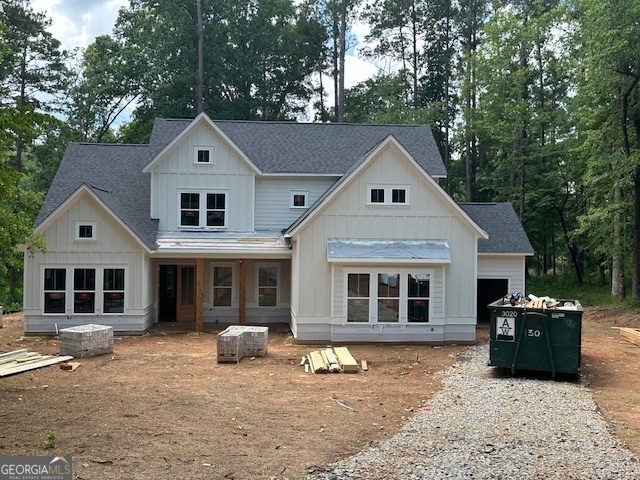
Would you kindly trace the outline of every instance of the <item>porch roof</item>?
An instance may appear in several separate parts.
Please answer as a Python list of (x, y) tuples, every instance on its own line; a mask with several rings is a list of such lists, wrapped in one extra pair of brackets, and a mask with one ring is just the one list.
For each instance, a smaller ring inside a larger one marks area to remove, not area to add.
[(156, 239), (157, 250), (151, 255), (155, 257), (183, 256), (196, 257), (253, 258), (291, 258), (291, 251), (289, 243), (279, 231), (229, 232), (193, 231), (195, 232), (174, 231), (170, 232), (159, 232)]
[(420, 240), (410, 241), (373, 241), (328, 239), (328, 262), (363, 263), (374, 261), (378, 263), (429, 263), (446, 264), (451, 262), (450, 250), (447, 241), (424, 241)]

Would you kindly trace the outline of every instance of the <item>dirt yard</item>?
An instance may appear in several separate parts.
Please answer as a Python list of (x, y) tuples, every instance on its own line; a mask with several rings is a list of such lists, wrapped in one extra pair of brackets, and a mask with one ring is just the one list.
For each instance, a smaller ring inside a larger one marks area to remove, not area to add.
[[(205, 478), (234, 479), (305, 478), (306, 474), (394, 434), (412, 413), (429, 404), (429, 398), (439, 387), (439, 376), (434, 374), (454, 362), (464, 346), (354, 346), (349, 348), (358, 360), (367, 360), (370, 370), (353, 374), (306, 375), (299, 359), (315, 347), (293, 345), (289, 334), (270, 332), (267, 357), (241, 360), (240, 364), (216, 364), (216, 334), (188, 332), (174, 326), (138, 337), (117, 338), (113, 354), (79, 360), (82, 365), (74, 372), (61, 371), (57, 365), (0, 379), (0, 455), (72, 455), (75, 479), (146, 479)], [(640, 382), (637, 375), (640, 347), (621, 342), (612, 326), (638, 326), (638, 315), (603, 309), (589, 309), (583, 316), (583, 370), (601, 410), (614, 424), (621, 439), (638, 454), (640, 450)], [(41, 353), (59, 353), (56, 338), (23, 337), (21, 314), (4, 316), (4, 328), (0, 329), (0, 353), (25, 348)], [(56, 449), (44, 449), (45, 429), (55, 433)], [(488, 341), (488, 329), (479, 329), (479, 341)]]

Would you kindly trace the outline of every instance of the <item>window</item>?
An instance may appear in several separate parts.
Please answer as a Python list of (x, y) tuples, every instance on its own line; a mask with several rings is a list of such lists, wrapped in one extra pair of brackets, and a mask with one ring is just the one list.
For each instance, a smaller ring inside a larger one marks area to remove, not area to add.
[(409, 205), (409, 186), (380, 186), (374, 185), (372, 186), (368, 186), (368, 205)]
[(378, 310), (377, 312), (378, 322), (399, 322), (400, 300), (400, 274), (378, 274)]
[(429, 312), (430, 278), (429, 274), (409, 274), (407, 279), (408, 283), (407, 306), (408, 313), (407, 320), (412, 323), (423, 322), (425, 323), (429, 321)]
[(213, 279), (212, 283), (213, 287), (213, 300), (212, 302), (214, 307), (232, 307), (233, 279), (233, 268), (230, 266), (213, 266)]
[(263, 307), (273, 307), (277, 306), (278, 291), (278, 267), (274, 265), (272, 266), (258, 266), (258, 306)]
[(431, 274), (422, 272), (410, 273), (406, 270), (397, 273), (390, 269), (366, 272), (364, 268), (357, 272), (347, 272), (346, 277), (346, 322), (392, 323), (396, 324), (419, 323), (429, 323), (430, 301)]
[(44, 313), (57, 314), (65, 313), (66, 309), (65, 295), (66, 289), (66, 269), (44, 269)]
[(213, 147), (195, 146), (194, 149), (194, 163), (198, 165), (209, 165), (213, 163)]
[(86, 314), (95, 312), (95, 269), (90, 269), (78, 268), (74, 270), (74, 313)]
[(121, 268), (105, 268), (103, 274), (103, 313), (107, 314), (124, 313), (125, 281), (125, 271)]
[(370, 203), (384, 203), (384, 189), (380, 189), (372, 188), (370, 192)]
[[(221, 193), (180, 192), (180, 209), (179, 226), (189, 228), (226, 228), (226, 193)], [(205, 202), (201, 202), (201, 198), (205, 198)]]
[(79, 221), (75, 223), (75, 241), (96, 241), (96, 222), (89, 222)]
[(296, 191), (291, 191), (291, 199), (290, 208), (308, 208), (308, 192)]
[(369, 316), (370, 274), (350, 273), (347, 278), (348, 289), (347, 296), (347, 322), (369, 322)]

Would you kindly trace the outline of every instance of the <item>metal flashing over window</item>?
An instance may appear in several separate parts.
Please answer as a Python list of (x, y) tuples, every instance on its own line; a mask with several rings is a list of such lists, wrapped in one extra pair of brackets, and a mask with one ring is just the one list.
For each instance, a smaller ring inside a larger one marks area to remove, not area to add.
[(450, 249), (447, 242), (443, 241), (378, 241), (356, 240), (346, 240), (328, 239), (328, 261), (339, 263), (365, 263), (373, 261), (377, 263), (417, 263), (446, 264), (451, 263)]

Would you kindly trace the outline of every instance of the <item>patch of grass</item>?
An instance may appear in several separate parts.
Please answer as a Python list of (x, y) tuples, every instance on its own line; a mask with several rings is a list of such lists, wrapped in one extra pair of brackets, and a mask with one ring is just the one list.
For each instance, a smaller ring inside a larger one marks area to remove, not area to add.
[(49, 449), (55, 449), (57, 446), (57, 438), (54, 432), (48, 429), (46, 429), (44, 433), (44, 448)]

